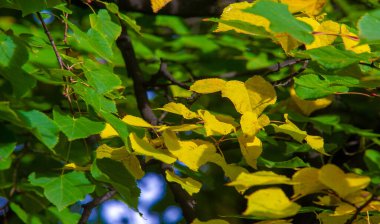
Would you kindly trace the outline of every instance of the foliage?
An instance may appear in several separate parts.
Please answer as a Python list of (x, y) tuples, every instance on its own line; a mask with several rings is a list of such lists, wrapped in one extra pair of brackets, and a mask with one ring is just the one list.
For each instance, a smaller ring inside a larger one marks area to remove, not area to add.
[[(85, 223), (92, 209), (113, 196), (123, 201), (136, 211), (140, 192), (136, 182), (151, 170), (165, 176), (172, 196), (165, 199), (170, 204), (179, 203), (184, 213), (184, 223), (252, 223), (314, 223), (317, 219), (322, 223), (377, 223), (380, 217), (379, 178), (380, 169), (379, 98), (380, 75), (378, 42), (380, 10), (376, 1), (274, 0), (258, 0), (253, 3), (239, 2), (228, 5), (219, 18), (194, 19), (159, 14), (161, 8), (170, 6), (170, 0), (151, 0), (154, 15), (122, 11), (116, 3), (97, 0), (78, 3), (63, 1), (0, 0), (0, 178), (0, 196), (10, 201), (0, 211), (12, 210), (2, 217), (9, 223)], [(81, 216), (69, 210), (73, 204), (83, 199), (90, 193), (95, 200), (85, 205)]]

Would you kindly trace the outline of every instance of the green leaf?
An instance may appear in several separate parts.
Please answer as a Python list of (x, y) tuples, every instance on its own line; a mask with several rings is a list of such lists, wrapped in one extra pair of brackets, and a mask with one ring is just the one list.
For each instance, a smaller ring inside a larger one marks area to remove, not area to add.
[(92, 88), (87, 86), (80, 83), (76, 83), (73, 87), (74, 91), (81, 96), (84, 101), (89, 105), (93, 107), (94, 110), (98, 113), (117, 113), (117, 110), (115, 102), (103, 96), (98, 93)]
[(109, 183), (114, 187), (121, 196), (124, 201), (133, 208), (137, 208), (138, 202), (138, 198), (140, 194), (140, 190), (137, 186), (136, 180), (133, 176), (125, 167), (122, 163), (108, 158), (102, 158), (104, 159), (99, 159), (92, 165), (91, 172), (95, 179)]
[(359, 34), (360, 38), (361, 38), (371, 43), (379, 43), (380, 41), (380, 28), (379, 30), (380, 24), (380, 10), (376, 10), (365, 14), (359, 21), (358, 24)]
[(115, 14), (131, 28), (136, 32), (139, 34), (140, 34), (141, 27), (138, 25), (137, 25), (135, 20), (120, 12), (118, 6), (114, 3), (106, 3), (104, 2), (106, 6), (107, 10), (111, 11), (110, 12)]
[(119, 135), (120, 137), (123, 141), (128, 150), (130, 150), (130, 146), (129, 137), (128, 137), (130, 132), (129, 131), (128, 125), (120, 119), (114, 115), (110, 113), (101, 113), (102, 116), (106, 121), (108, 123), (114, 128)]
[(50, 212), (60, 220), (62, 224), (70, 224), (77, 223), (79, 220), (81, 215), (79, 213), (69, 212), (71, 211), (67, 208), (66, 208), (61, 211), (57, 211), (59, 210), (55, 207), (49, 207), (48, 210)]
[(10, 103), (6, 101), (0, 101), (0, 118), (1, 120), (5, 120), (15, 124), (20, 124), (21, 121), (16, 112), (10, 108)]
[(5, 34), (0, 32), (0, 74), (11, 83), (13, 91), (17, 97), (21, 97), (25, 95), (29, 90), (35, 86), (36, 82), (34, 78), (29, 75), (20, 67), (27, 62), (28, 58), (28, 53), (27, 49), (22, 41), (18, 38), (14, 36), (9, 36)]
[(11, 201), (10, 206), (11, 210), (26, 224), (42, 224), (41, 220), (36, 216), (34, 216), (30, 214), (24, 210), (18, 205), (12, 202)]
[(93, 29), (103, 34), (106, 38), (108, 43), (111, 43), (117, 39), (121, 32), (121, 26), (117, 24), (112, 21), (110, 15), (109, 15), (107, 10), (103, 9), (100, 9), (97, 14), (92, 14), (89, 16), (92, 29)]
[(287, 5), (269, 1), (259, 1), (250, 8), (243, 10), (246, 12), (256, 14), (264, 17), (270, 21), (270, 28), (273, 32), (280, 33), (287, 33), (293, 37), (301, 42), (308, 44), (312, 43), (314, 39), (312, 32), (312, 27), (307, 24), (296, 19), (289, 11)]
[(59, 137), (58, 139), (59, 129), (55, 123), (55, 122), (51, 120), (48, 116), (41, 112), (36, 110), (26, 111), (19, 110), (17, 112), (20, 118), (23, 122), (23, 125), (30, 130), (33, 135), (43, 143), (50, 149), (54, 148), (54, 146), (58, 143)]
[(307, 74), (309, 75), (304, 75), (298, 78), (295, 78), (295, 90), (297, 94), (301, 99), (305, 99), (307, 100), (312, 99), (316, 99), (328, 96), (337, 92), (348, 92), (349, 88), (346, 86), (338, 85), (338, 83), (330, 82), (329, 80), (323, 79), (322, 80), (320, 76), (313, 74)]
[(1, 141), (0, 146), (0, 170), (5, 170), (11, 167), (12, 159), (10, 156), (13, 152), (16, 146), (16, 144), (15, 142), (7, 143), (2, 143)]
[(363, 158), (365, 163), (369, 170), (369, 171), (376, 172), (380, 172), (380, 163), (379, 165), (380, 157), (380, 152), (373, 150), (369, 149), (365, 151), (364, 158)]
[(88, 60), (85, 62), (84, 69), (84, 73), (88, 81), (88, 84), (93, 88), (100, 94), (104, 94), (111, 91), (117, 87), (121, 86), (121, 81), (119, 77), (113, 73), (111, 69), (104, 69), (107, 67), (103, 65), (99, 65), (94, 62)]
[(272, 161), (262, 158), (264, 157), (259, 157), (258, 160), (258, 166), (264, 166), (268, 168), (287, 168), (292, 169), (302, 167), (307, 167), (311, 166), (309, 164), (304, 162), (303, 160), (298, 157), (295, 157), (289, 160), (285, 161)]
[(25, 16), (32, 13), (41, 11), (45, 9), (51, 8), (62, 3), (62, 1), (60, 0), (3, 0), (1, 1), (0, 2), (0, 8), (10, 8), (20, 10), (22, 11), (22, 16)]
[(92, 135), (93, 135), (100, 133), (104, 128), (106, 123), (94, 121), (82, 116), (78, 118), (75, 118), (67, 114), (65, 114), (56, 107), (55, 109), (54, 107), (53, 114), (54, 120), (57, 124), (60, 130), (68, 137), (69, 141), (72, 141), (76, 139), (86, 138)]
[(74, 171), (69, 173), (62, 175), (58, 177), (45, 177), (37, 178), (34, 172), (28, 178), (32, 185), (39, 186), (43, 188), (45, 197), (58, 208), (58, 211), (61, 211), (68, 206), (80, 200), (83, 200), (87, 194), (91, 193), (95, 190), (95, 186), (87, 179), (84, 173)]
[(340, 50), (332, 46), (326, 46), (305, 51), (304, 53), (308, 55), (315, 61), (324, 67), (328, 69), (340, 69), (359, 62), (363, 60), (368, 60), (370, 57), (370, 55), (366, 53), (362, 54), (357, 54), (352, 51), (346, 50)]

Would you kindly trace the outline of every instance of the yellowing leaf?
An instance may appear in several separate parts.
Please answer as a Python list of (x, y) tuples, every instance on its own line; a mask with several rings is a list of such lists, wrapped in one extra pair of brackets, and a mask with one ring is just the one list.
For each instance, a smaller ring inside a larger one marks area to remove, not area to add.
[(279, 175), (271, 171), (257, 171), (259, 172), (251, 173), (242, 173), (233, 181), (227, 184), (229, 186), (237, 186), (244, 191), (248, 189), (253, 186), (267, 185), (278, 184), (293, 184), (293, 182), (287, 177), (283, 175)]
[(332, 164), (327, 164), (320, 169), (319, 177), (319, 181), (336, 192), (340, 197), (345, 198), (350, 194), (365, 188), (370, 182), (370, 178), (366, 176), (362, 176), (351, 173), (346, 174), (338, 167)]
[(239, 113), (243, 114), (248, 111), (252, 111), (252, 107), (248, 93), (248, 92), (244, 83), (240, 81), (236, 81), (235, 80), (231, 81), (228, 81), (225, 85), (225, 86), (222, 90), (222, 97), (226, 97), (230, 99)]
[(335, 216), (330, 213), (321, 213), (317, 215), (317, 218), (322, 222), (320, 223), (327, 224), (335, 224), (346, 223), (346, 222), (352, 215), (339, 216)]
[(248, 205), (246, 211), (242, 214), (247, 215), (251, 215), (268, 218), (272, 218), (272, 219), (289, 217), (294, 215), (298, 212), (301, 207), (297, 204), (289, 200), (283, 191), (279, 188), (267, 188), (256, 191), (252, 194), (246, 197), (248, 200)]
[(235, 129), (233, 125), (219, 121), (216, 117), (209, 112), (205, 110), (198, 110), (198, 113), (201, 118), (204, 122), (204, 127), (206, 132), (206, 136), (219, 135), (226, 135), (230, 133)]
[(302, 43), (298, 41), (294, 38), (288, 34), (286, 33), (279, 33), (275, 35), (275, 39), (279, 42), (284, 51), (287, 53), (294, 49), (295, 49), (301, 45), (302, 45)]
[(358, 54), (367, 52), (371, 52), (370, 48), (368, 44), (359, 45), (359, 43), (360, 41), (358, 36), (351, 32), (349, 30), (347, 26), (343, 24), (341, 27), (341, 34), (345, 48), (348, 50), (350, 50)]
[(163, 108), (159, 108), (160, 110), (164, 110), (164, 111), (180, 115), (184, 117), (186, 119), (192, 119), (200, 117), (196, 114), (197, 113), (191, 111), (184, 105), (180, 103), (177, 103), (171, 102), (163, 106)]
[(321, 154), (328, 155), (330, 155), (325, 152), (324, 147), (324, 139), (322, 137), (318, 136), (307, 135), (305, 139), (308, 145), (313, 149), (321, 153)]
[(308, 24), (313, 28), (314, 40), (311, 44), (306, 45), (306, 49), (310, 49), (331, 45), (335, 40), (340, 32), (340, 24), (330, 20), (329, 21), (325, 21), (320, 24), (319, 22), (312, 18), (302, 17), (298, 17), (297, 19), (304, 22)]
[(240, 121), (242, 131), (246, 137), (254, 137), (263, 127), (267, 126), (270, 122), (269, 118), (265, 115), (261, 115), (258, 119), (257, 114), (249, 111), (243, 114)]
[(170, 126), (163, 126), (157, 131), (161, 132), (165, 130), (169, 130), (177, 132), (186, 131), (190, 131), (196, 129), (201, 128), (203, 127), (195, 124), (182, 124), (184, 125)]
[(142, 118), (130, 115), (126, 115), (122, 120), (124, 122), (128, 124), (129, 125), (139, 127), (151, 128), (155, 127), (150, 124), (143, 119)]
[(167, 4), (173, 0), (150, 0), (151, 2), (152, 9), (154, 13), (156, 13)]
[(114, 137), (119, 135), (116, 131), (110, 124), (106, 123), (106, 126), (105, 127), (100, 134), (100, 137), (103, 139)]
[(201, 183), (191, 178), (181, 178), (175, 175), (173, 172), (167, 170), (165, 171), (166, 175), (166, 179), (170, 182), (174, 182), (180, 184), (182, 188), (186, 191), (191, 195), (192, 195), (199, 192), (202, 185)]
[(207, 221), (200, 221), (197, 219), (196, 219), (190, 224), (230, 224), (227, 221), (219, 219), (215, 219)]
[(326, 0), (281, 0), (281, 3), (287, 4), (289, 7), (289, 11), (293, 13), (296, 12), (303, 12), (311, 17), (318, 15), (322, 10), (325, 4), (326, 4)]
[[(266, 18), (256, 15), (249, 13), (243, 12), (242, 10), (250, 7), (254, 4), (252, 3), (244, 2), (240, 2), (238, 3), (234, 3), (229, 5), (224, 9), (222, 14), (220, 18), (222, 20), (237, 20), (249, 23), (256, 26), (263, 27), (268, 31), (270, 30), (269, 27), (270, 23)], [(215, 31), (215, 32), (219, 32), (233, 30), (240, 33), (247, 33), (246, 31), (239, 29), (220, 23), (219, 22), (218, 27)]]
[(205, 79), (196, 81), (190, 88), (190, 90), (198, 93), (205, 94), (218, 92), (222, 90), (223, 89), (226, 82), (224, 80), (216, 78), (211, 78), (209, 79)]
[(266, 107), (275, 103), (277, 98), (276, 96), (276, 92), (272, 84), (265, 80), (263, 77), (259, 76), (253, 76), (252, 78), (248, 79), (245, 83), (245, 85), (248, 91), (249, 99), (251, 103), (252, 108), (252, 112), (253, 112), (259, 115), (263, 112)]
[(165, 163), (170, 164), (175, 162), (176, 160), (170, 153), (162, 149), (157, 149), (155, 148), (146, 141), (142, 139), (141, 139), (134, 133), (130, 133), (129, 137), (131, 142), (132, 149), (137, 153), (141, 155), (150, 156)]
[(256, 169), (257, 169), (257, 160), (261, 154), (262, 152), (262, 143), (260, 139), (256, 137), (251, 138), (247, 138), (243, 136), (238, 136), (238, 139), (241, 151), (244, 158), (247, 164)]
[(285, 122), (287, 123), (277, 126), (278, 125), (273, 125), (275, 132), (278, 132), (290, 135), (292, 138), (301, 143), (306, 138), (307, 134), (306, 132), (301, 130), (293, 123), (288, 119), (288, 115), (286, 113), (284, 116), (285, 118)]
[(332, 99), (331, 97), (314, 100), (303, 100), (301, 99), (297, 96), (295, 91), (294, 88), (291, 88), (290, 91), (291, 98), (295, 103), (302, 113), (308, 116), (313, 112), (317, 110), (325, 108), (331, 104), (332, 103)]
[(117, 148), (112, 148), (105, 144), (103, 144), (96, 149), (96, 159), (109, 158), (117, 161), (121, 161), (123, 164), (127, 169), (136, 179), (140, 179), (144, 176), (145, 172), (142, 170), (140, 162), (136, 156), (128, 152), (125, 147)]
[(65, 164), (64, 167), (65, 170), (72, 170), (83, 171), (87, 171), (91, 169), (91, 168), (90, 164), (89, 166), (82, 167), (84, 166), (79, 166), (74, 163), (68, 163), (70, 164)]
[(292, 176), (292, 180), (297, 183), (293, 187), (294, 194), (291, 198), (296, 198), (304, 196), (310, 194), (317, 193), (321, 191), (326, 188), (319, 180), (318, 178), (319, 174), (319, 170), (315, 168), (311, 167), (307, 167), (298, 171)]

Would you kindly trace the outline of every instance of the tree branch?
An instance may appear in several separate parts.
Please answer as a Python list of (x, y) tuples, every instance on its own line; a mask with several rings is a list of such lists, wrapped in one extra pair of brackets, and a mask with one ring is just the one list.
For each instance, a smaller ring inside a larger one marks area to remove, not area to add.
[(171, 84), (176, 85), (184, 89), (189, 90), (189, 86), (183, 82), (176, 80), (168, 70), (168, 67), (166, 62), (161, 61), (160, 67), (158, 72), (154, 75), (152, 77), (149, 81), (144, 83), (145, 86), (156, 86), (157, 81), (162, 77), (168, 80)]
[(86, 224), (91, 214), (92, 210), (98, 206), (99, 205), (113, 197), (116, 193), (115, 189), (107, 192), (103, 195), (101, 197), (95, 198), (90, 202), (86, 204), (82, 205), (83, 209), (83, 211), (79, 221), (78, 220), (78, 224)]
[(360, 206), (355, 206), (356, 211), (355, 212), (351, 217), (351, 218), (347, 220), (345, 224), (350, 224), (354, 223), (354, 222), (362, 210), (372, 202), (376, 197), (373, 193), (372, 195), (365, 203)]
[[(151, 108), (148, 100), (146, 90), (144, 86), (144, 82), (136, 57), (130, 38), (127, 33), (126, 27), (122, 24), (122, 32), (117, 40), (117, 44), (122, 54), (128, 73), (131, 77), (133, 81), (133, 85), (138, 106), (138, 108), (143, 118), (152, 125), (156, 125), (158, 123), (158, 119)], [(171, 182), (167, 182), (174, 196), (176, 201), (180, 206), (183, 212), (185, 220), (190, 223), (195, 219), (195, 215), (193, 199), (191, 197), (188, 193), (178, 186)], [(162, 166), (166, 166), (163, 163)]]
[(58, 51), (53, 38), (52, 37), (43, 19), (40, 12), (37, 12), (37, 16), (40, 21), (47, 36), (52, 47), (56, 57), (61, 69), (65, 69), (66, 66), (65, 65)]

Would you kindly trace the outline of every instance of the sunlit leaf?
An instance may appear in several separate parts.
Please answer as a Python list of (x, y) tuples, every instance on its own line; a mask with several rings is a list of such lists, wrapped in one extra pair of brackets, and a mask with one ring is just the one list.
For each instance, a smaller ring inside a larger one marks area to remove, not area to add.
[(173, 0), (150, 0), (151, 2), (151, 4), (153, 12), (157, 13), (160, 9), (161, 9), (167, 4)]
[(191, 195), (192, 195), (199, 192), (202, 185), (201, 183), (191, 178), (182, 178), (177, 176), (172, 172), (167, 170), (165, 171), (166, 177), (166, 179), (170, 182), (174, 182), (180, 184), (183, 189)]
[(263, 149), (262, 148), (262, 143), (260, 139), (256, 137), (251, 138), (247, 138), (243, 136), (239, 136), (238, 139), (241, 151), (242, 154), (247, 164), (256, 169), (257, 169), (257, 160), (262, 153)]
[(158, 108), (161, 110), (172, 113), (177, 114), (182, 116), (186, 119), (192, 119), (200, 117), (196, 114), (197, 113), (191, 111), (184, 105), (180, 103), (177, 103), (171, 102), (169, 103), (164, 105), (163, 108)]
[(361, 176), (356, 174), (350, 173), (346, 174), (338, 167), (332, 164), (327, 164), (320, 169), (319, 181), (336, 192), (340, 197), (344, 198), (350, 194), (365, 188), (370, 182), (370, 178), (366, 176)]
[(319, 180), (318, 178), (319, 174), (319, 170), (315, 168), (311, 167), (307, 167), (298, 171), (293, 175), (292, 180), (297, 184), (293, 185), (294, 195), (291, 197), (294, 198), (301, 197), (310, 194), (317, 193), (321, 191), (326, 188)]
[(204, 79), (196, 81), (192, 86), (191, 84), (190, 90), (198, 93), (205, 94), (217, 92), (221, 91), (224, 88), (226, 81), (225, 81), (221, 79), (213, 78), (209, 78), (211, 79)]
[(218, 120), (216, 116), (212, 115), (209, 111), (203, 110), (198, 110), (198, 113), (202, 120), (204, 120), (204, 127), (206, 131), (206, 135), (208, 136), (217, 135), (226, 135), (230, 133), (235, 129), (233, 125)]
[(281, 3), (287, 4), (289, 7), (289, 11), (293, 13), (298, 12), (303, 12), (311, 17), (318, 15), (322, 10), (327, 1), (325, 0), (281, 0)]
[(359, 37), (355, 34), (349, 31), (348, 26), (347, 26), (343, 24), (341, 27), (341, 34), (345, 48), (358, 54), (367, 52), (371, 52), (371, 50), (368, 44), (364, 44), (360, 45), (360, 41)]
[(248, 200), (248, 206), (244, 213), (242, 214), (247, 215), (251, 215), (268, 218), (274, 218), (272, 219), (289, 217), (294, 215), (298, 212), (301, 207), (297, 204), (289, 200), (283, 191), (279, 188), (268, 188), (262, 189), (256, 191), (252, 194), (246, 197)]

